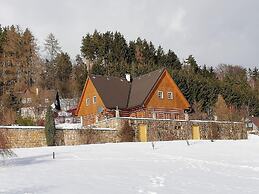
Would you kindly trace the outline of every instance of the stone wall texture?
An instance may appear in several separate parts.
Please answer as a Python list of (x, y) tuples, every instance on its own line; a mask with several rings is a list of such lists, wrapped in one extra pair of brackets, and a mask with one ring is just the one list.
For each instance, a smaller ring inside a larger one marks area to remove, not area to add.
[[(83, 129), (57, 129), (55, 139), (56, 145), (76, 145), (96, 143), (117, 142), (119, 141), (119, 136), (117, 131), (113, 130), (105, 130)], [(0, 131), (7, 140), (8, 144), (8, 147), (15, 148), (19, 148), (38, 147), (47, 146), (46, 142), (46, 138), (44, 128), (36, 128), (38, 129), (28, 127), (26, 128), (16, 128), (18, 127), (13, 128), (7, 127), (9, 128), (5, 128), (1, 127)]]
[(7, 127), (9, 128), (0, 128), (0, 133), (2, 133), (5, 138), (6, 138), (8, 143), (8, 147), (14, 148), (18, 148), (37, 147), (46, 146), (46, 139), (45, 135), (44, 128), (19, 128), (16, 127), (14, 128)]
[(145, 119), (123, 118), (115, 118), (100, 122), (97, 127), (112, 127), (120, 131), (124, 131), (130, 130), (134, 131), (134, 137), (133, 141), (139, 141), (138, 135), (139, 129), (139, 125), (142, 124), (147, 125), (147, 137), (148, 141), (158, 141), (181, 140), (192, 139), (192, 130), (193, 126), (199, 126), (200, 132), (200, 138), (205, 140), (220, 139), (234, 139), (232, 140), (241, 139), (247, 139), (247, 129), (244, 123), (240, 122), (228, 122), (212, 121), (188, 120), (190, 121), (178, 120)]
[[(200, 138), (205, 140), (230, 139), (236, 140), (237, 139), (247, 139), (247, 130), (244, 123), (234, 122), (197, 121), (193, 120), (190, 121), (176, 120), (136, 119), (132, 118), (113, 118), (100, 122), (91, 128), (71, 129), (57, 129), (55, 140), (57, 145), (75, 145), (99, 143), (139, 141), (139, 127), (142, 123), (147, 126), (147, 141), (159, 141), (182, 140), (193, 139), (192, 130), (193, 126), (199, 126), (200, 132)], [(35, 128), (31, 127), (5, 127), (0, 127), (0, 131), (6, 138), (9, 143), (9, 146), (13, 148), (19, 148), (34, 147), (47, 146), (45, 136), (44, 127), (39, 127)]]

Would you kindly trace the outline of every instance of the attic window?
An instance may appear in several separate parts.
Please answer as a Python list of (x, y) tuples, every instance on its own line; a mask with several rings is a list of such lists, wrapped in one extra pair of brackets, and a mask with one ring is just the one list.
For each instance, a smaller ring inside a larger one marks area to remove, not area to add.
[(158, 97), (161, 99), (163, 99), (163, 91), (158, 91)]
[(173, 92), (167, 92), (168, 98), (170, 100), (174, 99), (173, 98)]
[(27, 98), (27, 103), (31, 103), (32, 101), (32, 99), (31, 98)]
[(93, 96), (93, 104), (96, 104), (97, 99), (96, 96)]
[(90, 104), (90, 98), (86, 98), (86, 106), (89, 106)]

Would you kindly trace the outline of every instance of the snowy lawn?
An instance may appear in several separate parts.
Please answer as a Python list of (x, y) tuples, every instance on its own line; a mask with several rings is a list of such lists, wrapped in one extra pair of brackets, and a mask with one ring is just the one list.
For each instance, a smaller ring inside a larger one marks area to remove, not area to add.
[[(162, 142), (155, 142), (155, 150), (152, 149), (151, 143), (129, 143), (107, 144), (60, 147), (49, 147), (25, 149), (15, 149), (16, 158), (0, 160), (0, 193), (8, 194), (21, 193), (49, 193), (62, 194), (66, 193), (85, 194), (99, 193), (116, 194), (148, 193), (150, 194), (163, 193), (176, 194), (180, 193), (189, 194), (207, 194), (211, 193), (226, 194), (241, 194), (248, 193), (259, 194), (259, 141), (258, 137), (252, 136), (249, 140), (227, 141), (190, 141), (190, 146), (184, 141)], [(54, 151), (56, 155), (56, 159), (52, 159), (52, 152)]]

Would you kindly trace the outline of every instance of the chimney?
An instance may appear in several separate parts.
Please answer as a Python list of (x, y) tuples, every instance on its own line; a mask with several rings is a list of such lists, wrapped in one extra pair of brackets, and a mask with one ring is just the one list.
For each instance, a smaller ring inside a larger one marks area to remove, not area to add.
[(39, 93), (39, 89), (37, 88), (36, 88), (36, 93), (37, 97)]
[(127, 73), (126, 75), (125, 73), (126, 79), (129, 83), (130, 81), (131, 83), (131, 78), (130, 74)]

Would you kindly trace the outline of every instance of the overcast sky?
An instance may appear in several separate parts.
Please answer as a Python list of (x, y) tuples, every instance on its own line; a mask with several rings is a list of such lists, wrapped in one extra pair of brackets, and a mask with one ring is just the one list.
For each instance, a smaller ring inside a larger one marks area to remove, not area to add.
[(247, 67), (259, 66), (258, 58), (259, 54), (259, 0), (46, 0), (42, 1), (36, 0), (0, 0), (0, 24), (3, 26), (14, 24), (19, 24), (24, 30), (27, 26), (33, 33), (41, 47), (47, 35), (52, 32), (59, 41), (63, 51), (68, 52), (73, 59), (75, 55), (80, 53), (80, 49), (82, 37), (87, 33), (91, 33), (96, 29), (101, 32), (112, 31), (118, 31), (122, 33), (127, 40), (134, 40), (138, 37), (144, 38), (153, 42), (156, 46), (160, 45), (164, 48), (173, 50), (178, 56), (182, 60), (192, 53), (200, 65), (205, 64), (215, 66), (220, 63), (224, 63), (240, 65)]

